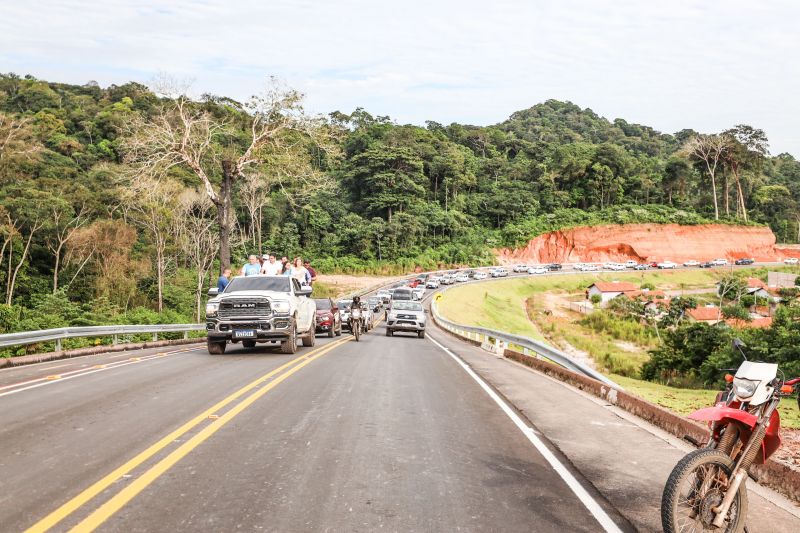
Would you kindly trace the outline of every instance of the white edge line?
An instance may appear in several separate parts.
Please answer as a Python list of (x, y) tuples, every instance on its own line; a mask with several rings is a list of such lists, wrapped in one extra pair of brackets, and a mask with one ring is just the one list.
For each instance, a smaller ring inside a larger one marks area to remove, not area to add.
[(514, 423), (565, 482), (568, 486), (604, 529), (605, 531), (613, 533), (622, 533), (622, 531), (597, 502), (571, 473), (536, 435), (534, 430), (525, 423), (494, 390), (464, 362), (450, 350), (429, 336), (428, 339), (451, 357), (467, 372)]
[[(56, 379), (48, 380), (24, 387), (0, 393), (0, 397), (6, 396), (33, 389), (62, 382), (96, 373), (119, 368), (133, 364), (140, 363), (162, 358), (167, 355), (174, 353), (183, 353), (181, 352), (170, 352), (163, 354), (154, 354), (150, 356), (143, 356), (139, 359), (119, 362), (113, 366), (108, 366), (103, 368), (93, 369), (80, 373)], [(193, 351), (195, 349), (186, 351), (186, 352)]]

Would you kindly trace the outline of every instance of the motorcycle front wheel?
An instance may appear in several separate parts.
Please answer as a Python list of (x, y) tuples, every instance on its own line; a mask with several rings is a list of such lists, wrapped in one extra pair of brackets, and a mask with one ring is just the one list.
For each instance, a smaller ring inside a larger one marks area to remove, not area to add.
[(662, 526), (665, 533), (712, 530), (727, 533), (738, 533), (744, 530), (747, 508), (747, 492), (745, 483), (741, 484), (728, 512), (723, 529), (714, 529), (711, 523), (716, 516), (712, 509), (720, 504), (725, 496), (727, 488), (732, 479), (733, 462), (731, 458), (718, 450), (703, 448), (687, 454), (675, 467), (669, 477), (663, 492), (661, 506)]

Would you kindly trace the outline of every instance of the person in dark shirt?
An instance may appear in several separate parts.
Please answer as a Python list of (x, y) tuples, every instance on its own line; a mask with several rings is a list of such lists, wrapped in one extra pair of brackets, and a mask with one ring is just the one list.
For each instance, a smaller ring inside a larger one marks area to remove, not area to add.
[(218, 292), (221, 293), (223, 292), (229, 283), (232, 272), (230, 268), (225, 268), (222, 273), (218, 280)]
[(317, 274), (315, 270), (311, 267), (309, 259), (304, 262), (304, 266), (310, 275), (310, 278), (309, 283), (312, 284), (316, 281), (317, 277)]

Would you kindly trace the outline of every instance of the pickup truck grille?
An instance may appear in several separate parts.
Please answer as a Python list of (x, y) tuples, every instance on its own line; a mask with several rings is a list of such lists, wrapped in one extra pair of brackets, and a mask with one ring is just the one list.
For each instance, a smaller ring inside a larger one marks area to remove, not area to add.
[(415, 320), (417, 319), (416, 315), (410, 314), (398, 314), (397, 317), (399, 319)]
[(219, 307), (218, 316), (222, 318), (253, 317), (267, 317), (271, 315), (271, 308), (268, 300), (260, 299), (246, 299), (245, 298), (228, 300), (221, 302)]

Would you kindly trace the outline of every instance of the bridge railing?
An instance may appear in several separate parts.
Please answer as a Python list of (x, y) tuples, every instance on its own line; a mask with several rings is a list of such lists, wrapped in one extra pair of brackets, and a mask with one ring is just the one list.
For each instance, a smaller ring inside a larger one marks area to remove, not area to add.
[(152, 334), (154, 341), (158, 339), (159, 334), (166, 333), (183, 332), (184, 338), (188, 338), (189, 333), (193, 331), (206, 331), (205, 323), (199, 324), (170, 324), (148, 325), (113, 325), (78, 327), (69, 327), (4, 334), (0, 334), (0, 348), (4, 348), (46, 342), (55, 342), (55, 351), (61, 351), (61, 343), (63, 339), (76, 338), (105, 337), (112, 335), (114, 344), (118, 343), (120, 336), (139, 334)]
[(575, 360), (563, 352), (545, 343), (526, 337), (496, 330), (474, 326), (455, 323), (445, 318), (439, 313), (435, 299), (431, 304), (431, 314), (438, 325), (451, 333), (468, 340), (489, 344), (500, 350), (502, 344), (519, 346), (526, 355), (532, 355), (548, 360), (572, 371), (602, 382), (617, 389), (623, 389), (619, 385), (589, 366)]

